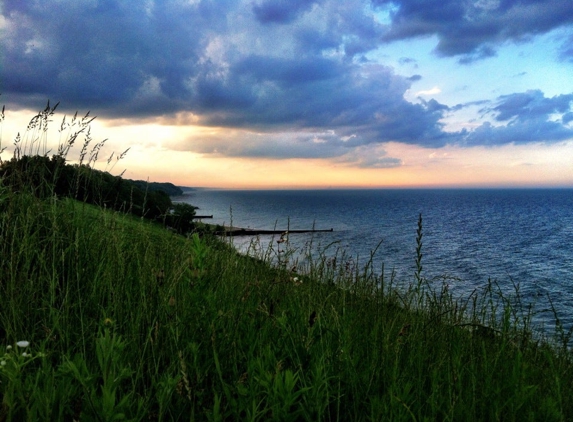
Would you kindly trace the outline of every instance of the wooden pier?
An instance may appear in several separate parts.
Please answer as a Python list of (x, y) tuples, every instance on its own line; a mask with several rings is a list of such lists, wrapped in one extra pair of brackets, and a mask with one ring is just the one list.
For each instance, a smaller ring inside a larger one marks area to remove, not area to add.
[(246, 236), (269, 235), (275, 235), (308, 233), (333, 232), (333, 228), (327, 229), (320, 229), (298, 230), (272, 230), (252, 229), (238, 228), (232, 227), (234, 228), (226, 228), (225, 230), (216, 232), (215, 234), (223, 236)]

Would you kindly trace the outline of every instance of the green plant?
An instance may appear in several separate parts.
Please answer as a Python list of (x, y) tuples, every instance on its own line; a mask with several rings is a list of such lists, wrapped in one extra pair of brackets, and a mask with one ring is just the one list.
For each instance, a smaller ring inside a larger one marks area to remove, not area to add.
[(422, 282), (422, 278), (421, 274), (423, 269), (422, 262), (423, 253), (422, 252), (422, 240), (423, 236), (422, 221), (422, 215), (420, 212), (418, 220), (418, 225), (416, 233), (416, 258), (415, 260), (416, 268), (414, 276), (415, 276), (416, 283), (420, 286)]
[(125, 359), (124, 353), (127, 343), (119, 336), (105, 328), (96, 340), (96, 356), (98, 367), (96, 371), (92, 372), (85, 361), (80, 355), (76, 355), (73, 360), (68, 359), (61, 367), (62, 372), (71, 376), (81, 387), (83, 394), (85, 405), (82, 405), (84, 417), (96, 420), (112, 421), (126, 419), (131, 414), (130, 420), (142, 410), (142, 402), (136, 398), (134, 391), (122, 389), (122, 385), (131, 378), (132, 371)]

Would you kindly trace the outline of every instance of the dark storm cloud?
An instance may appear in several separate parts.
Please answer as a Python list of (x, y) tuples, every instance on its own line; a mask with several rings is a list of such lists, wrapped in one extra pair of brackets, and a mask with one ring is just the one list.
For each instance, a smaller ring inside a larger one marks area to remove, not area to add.
[[(229, 87), (248, 87), (249, 91), (244, 93), (244, 103), (239, 107), (222, 109), (206, 102), (212, 95), (197, 98), (197, 103), (202, 106), (201, 113), (209, 124), (220, 126), (243, 127), (259, 127), (267, 129), (271, 127), (333, 128), (342, 136), (348, 136), (359, 132), (359, 137), (353, 138), (352, 145), (392, 141), (438, 146), (443, 146), (449, 135), (443, 133), (439, 122), (448, 108), (433, 100), (419, 104), (413, 104), (405, 100), (403, 96), (410, 83), (403, 77), (396, 75), (391, 68), (378, 65), (366, 65), (359, 68), (349, 64), (344, 64), (328, 66), (328, 61), (309, 64), (308, 77), (294, 77), (299, 72), (292, 72), (293, 67), (301, 66), (305, 61), (281, 61), (281, 66), (275, 66), (276, 61), (272, 59), (270, 64), (261, 64), (261, 58), (255, 57), (239, 63), (227, 79), (210, 80), (215, 86), (210, 86), (209, 92), (229, 92)], [(203, 79), (198, 79), (194, 92), (202, 92)], [(323, 67), (329, 71), (317, 71)]]
[(131, 100), (151, 77), (156, 78), (161, 91), (170, 101), (161, 105), (176, 109), (178, 100), (185, 100), (185, 79), (197, 72), (200, 55), (206, 44), (206, 37), (214, 31), (224, 30), (224, 16), (218, 12), (218, 6), (224, 7), (226, 2), (201, 2), (197, 7), (184, 2), (166, 2), (156, 5), (149, 1), (147, 9), (143, 2), (102, 1), (80, 2), (71, 1), (33, 2), (6, 1), (2, 12), (8, 23), (2, 32), (2, 91), (23, 97), (32, 93), (60, 99), (69, 107), (91, 107), (107, 109), (115, 104), (124, 105)]
[[(436, 51), (441, 56), (460, 56), (460, 62), (465, 63), (494, 56), (496, 47), (507, 41), (518, 42), (524, 41), (535, 35), (544, 33), (553, 29), (573, 24), (573, 2), (569, 0), (475, 0), (471, 1), (449, 0), (372, 0), (373, 5), (384, 8), (393, 7), (391, 13), (391, 26), (384, 36), (384, 40), (397, 40), (423, 36), (437, 35), (439, 39)], [(571, 51), (567, 48), (564, 54), (571, 58)]]
[[(261, 143), (217, 149), (230, 155), (286, 157), (339, 157), (352, 150), (391, 141), (437, 147), (451, 143), (502, 142), (497, 127), (481, 127), (482, 134), (446, 133), (440, 119), (457, 110), (433, 100), (410, 103), (403, 96), (422, 75), (401, 76), (390, 67), (377, 64), (363, 55), (387, 41), (436, 33), (440, 39), (437, 49), (442, 55), (459, 55), (465, 62), (495, 54), (495, 46), (506, 40), (519, 40), (570, 22), (573, 1), (487, 1), (461, 2), (456, 0), (394, 1), (389, 24), (381, 23), (370, 11), (387, 6), (391, 2), (362, 0), (335, 1), (231, 0), (85, 0), (45, 0), (41, 2), (4, 1), (0, 23), (0, 93), (16, 107), (41, 107), (47, 99), (61, 102), (61, 108), (90, 110), (102, 117), (117, 118), (168, 116), (180, 112), (191, 112), (200, 124), (247, 129), (267, 133), (292, 132), (334, 133), (318, 142), (298, 138), (290, 149), (287, 139), (276, 138), (266, 151)], [(514, 130), (527, 122), (549, 130), (546, 141), (561, 140), (568, 129), (562, 125), (571, 121), (566, 104), (568, 96), (545, 98), (540, 91), (503, 97), (486, 111), (500, 121), (508, 118)], [(563, 114), (561, 122), (549, 121), (549, 110)], [(416, 65), (414, 58), (402, 57), (401, 65)], [(388, 165), (387, 157), (373, 161), (372, 165)], [(493, 141), (482, 135), (491, 132)], [(356, 162), (366, 163), (365, 157)]]
[(257, 55), (252, 55), (240, 59), (232, 68), (233, 74), (244, 75), (252, 78), (254, 82), (269, 81), (278, 83), (282, 86), (289, 87), (295, 85), (325, 80), (337, 77), (345, 72), (348, 69), (335, 60), (322, 58), (308, 58), (292, 59), (276, 58)]
[[(320, 29), (314, 22), (289, 28), (281, 33), (276, 25), (269, 27), (259, 25), (253, 12), (281, 8), (287, 3), (265, 1), (260, 3), (232, 1), (133, 1), (95, 0), (88, 2), (65, 1), (25, 2), (8, 0), (2, 11), (5, 24), (1, 28), (0, 52), (3, 65), (0, 69), (1, 91), (32, 107), (39, 97), (57, 99), (70, 108), (91, 108), (103, 115), (153, 114), (205, 108), (235, 109), (250, 104), (256, 97), (257, 86), (231, 85), (241, 79), (263, 84), (264, 79), (278, 83), (319, 82), (341, 71), (341, 59), (323, 59), (323, 51), (340, 49), (358, 52), (373, 48), (374, 19), (366, 17), (354, 3), (336, 4), (323, 10), (325, 23)], [(312, 1), (288, 2), (293, 19), (311, 8)], [(295, 50), (283, 57), (278, 53), (282, 50)], [(247, 65), (252, 78), (247, 78)], [(372, 92), (369, 96), (386, 94)], [(228, 74), (229, 69), (240, 74)]]
[(264, 24), (269, 23), (278, 23), (283, 24), (291, 22), (306, 11), (309, 10), (316, 1), (302, 0), (267, 0), (253, 5), (253, 11), (258, 21)]

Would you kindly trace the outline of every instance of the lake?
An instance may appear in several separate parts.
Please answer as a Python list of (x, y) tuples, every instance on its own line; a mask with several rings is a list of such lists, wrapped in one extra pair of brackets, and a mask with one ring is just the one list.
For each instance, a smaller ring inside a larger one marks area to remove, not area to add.
[[(302, 250), (312, 240), (314, 247), (323, 249), (334, 242), (329, 251), (344, 250), (356, 266), (365, 265), (374, 249), (379, 245), (374, 258), (374, 269), (395, 270), (398, 281), (411, 282), (415, 269), (416, 230), (419, 214), (423, 216), (423, 275), (427, 278), (445, 279), (454, 295), (462, 297), (484, 286), (489, 279), (496, 280), (505, 292), (511, 293), (517, 283), (526, 302), (534, 302), (539, 313), (536, 322), (549, 324), (553, 321), (551, 312), (540, 312), (548, 308), (551, 299), (565, 327), (573, 326), (573, 224), (573, 189), (386, 189), (364, 190), (241, 190), (194, 189), (175, 199), (200, 207), (196, 214), (214, 215), (205, 223), (221, 224), (260, 229), (333, 229), (333, 233), (291, 234), (289, 238), (292, 245)], [(250, 238), (237, 238), (232, 241), (239, 250), (245, 251), (251, 242)], [(262, 244), (275, 241), (279, 237), (260, 236)]]

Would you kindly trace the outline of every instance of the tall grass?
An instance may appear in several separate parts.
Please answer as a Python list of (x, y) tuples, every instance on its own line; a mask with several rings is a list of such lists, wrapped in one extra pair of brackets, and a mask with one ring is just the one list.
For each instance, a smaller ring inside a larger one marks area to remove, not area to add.
[(370, 263), (359, 269), (342, 251), (334, 257), (319, 253), (302, 263), (291, 261), (287, 242), (281, 244), (280, 266), (272, 265), (274, 252), (252, 247), (253, 256), (242, 256), (221, 239), (195, 234), (184, 238), (144, 220), (67, 198), (40, 197), (27, 190), (15, 192), (4, 186), (0, 188), (0, 420), (316, 420), (333, 421), (360, 420), (529, 420), (560, 421), (573, 419), (572, 360), (566, 345), (531, 336), (528, 307), (515, 308), (516, 301), (501, 294), (494, 281), (464, 300), (454, 299), (445, 283), (440, 287), (423, 276), (422, 220), (418, 227), (411, 287), (397, 286), (392, 273), (374, 271)]

